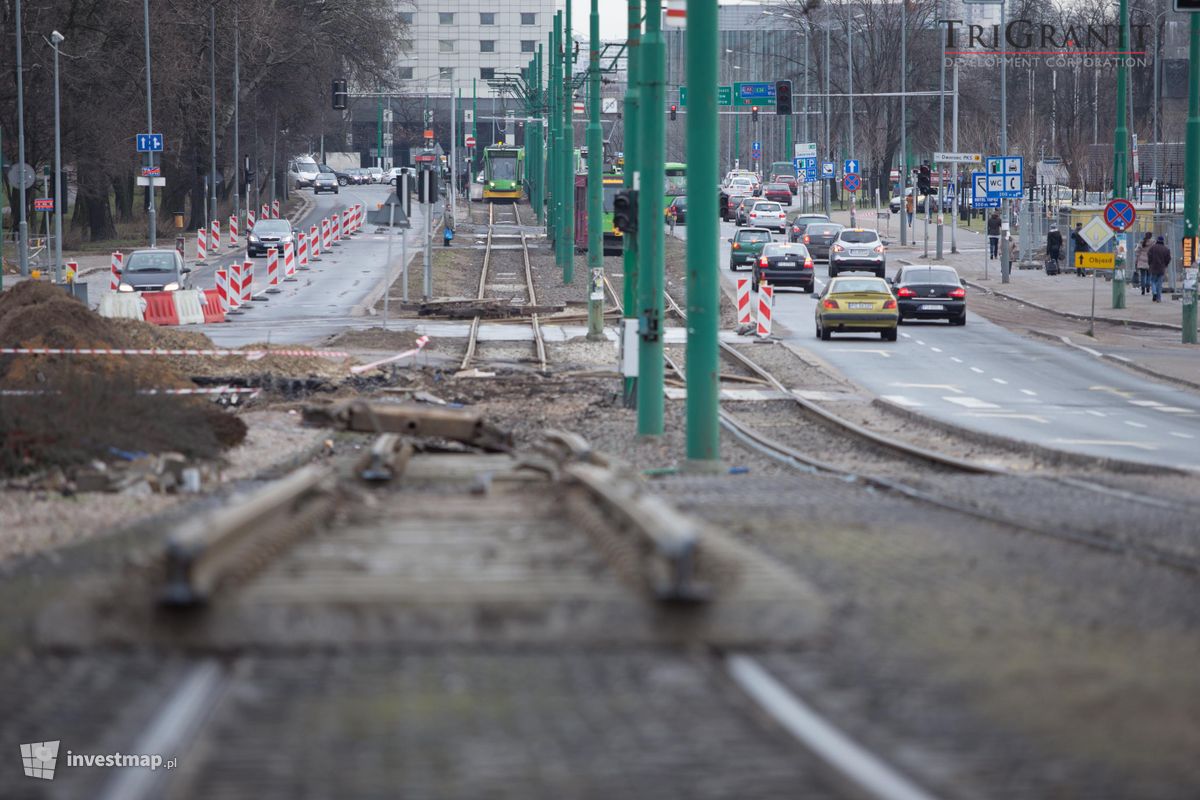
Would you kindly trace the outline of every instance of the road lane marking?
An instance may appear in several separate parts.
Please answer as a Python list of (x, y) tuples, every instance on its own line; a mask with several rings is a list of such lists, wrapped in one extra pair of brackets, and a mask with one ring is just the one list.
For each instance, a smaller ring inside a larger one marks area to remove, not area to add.
[(960, 364), (963, 363), (962, 359), (955, 357), (951, 357), (951, 360), (955, 362)]
[(1133, 397), (1135, 393), (1127, 391), (1121, 390), (1114, 387), (1099, 385), (1089, 387), (1089, 391), (1103, 392), (1115, 395), (1124, 399), (1128, 399)]
[(1169, 406), (1158, 406), (1154, 410), (1167, 413), (1178, 414), (1193, 414), (1196, 412), (1191, 409), (1181, 407)]
[(917, 339), (916, 342), (919, 345), (925, 346), (925, 342), (922, 340)]
[(1123, 423), (1132, 427), (1141, 428), (1145, 428), (1149, 427), (1146, 424), (1134, 421), (1129, 420), (1125, 420)]
[(1096, 410), (1090, 409), (1086, 409), (1085, 413), (1098, 417), (1103, 418), (1107, 417), (1107, 414)]
[(1021, 389), (1020, 392), (1029, 396), (1037, 396), (1037, 393), (1035, 391), (1027, 389)]
[(1164, 404), (1157, 401), (1149, 400), (1127, 400), (1130, 404), (1143, 407), (1162, 407)]
[(908, 407), (923, 407), (924, 404), (901, 395), (882, 395), (881, 398), (887, 400), (896, 404)]
[(982, 409), (995, 409), (1000, 408), (1000, 406), (978, 398), (972, 397), (965, 397), (943, 396), (941, 399), (947, 402), (954, 403), (967, 408)]
[(1143, 442), (1115, 440), (1062, 439), (1051, 439), (1050, 444), (1079, 445), (1101, 446), (1118, 447), (1129, 447), (1149, 451), (1158, 450), (1157, 446)]
[(966, 413), (959, 416), (989, 419), (1012, 419), (1032, 421), (1041, 424), (1049, 424), (1049, 420), (1043, 417), (1037, 415), (1005, 412), (981, 412), (977, 413)]
[(912, 339), (911, 335), (907, 333), (901, 332), (901, 334), (900, 334), (902, 337)]
[(930, 347), (933, 352), (939, 353), (943, 352), (941, 348), (934, 347)]
[(1006, 380), (999, 378), (992, 378), (993, 381), (999, 384), (1003, 385), (1007, 385), (1008, 382)]
[(979, 374), (983, 374), (984, 372), (985, 371), (977, 367), (973, 366), (969, 368), (974, 372), (975, 372)]
[(894, 382), (889, 385), (899, 388), (910, 388), (935, 389), (953, 392), (960, 395), (963, 391), (954, 385), (942, 384), (905, 383), (900, 382)]
[(1194, 439), (1195, 437), (1191, 434), (1179, 432), (1171, 431), (1170, 435), (1178, 438), (1187, 439)]
[(867, 353), (880, 355), (885, 358), (890, 358), (892, 354), (887, 351), (878, 349), (863, 349), (842, 347), (844, 348), (835, 348), (835, 350), (842, 352)]

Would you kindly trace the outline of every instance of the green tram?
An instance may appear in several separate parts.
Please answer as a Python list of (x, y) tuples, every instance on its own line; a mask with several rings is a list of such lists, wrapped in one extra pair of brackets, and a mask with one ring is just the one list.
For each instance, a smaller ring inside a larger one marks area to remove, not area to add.
[(484, 181), (483, 198), (488, 201), (503, 200), (518, 201), (522, 193), (524, 170), (524, 148), (501, 146), (493, 146), (484, 149)]
[[(623, 253), (623, 244), (622, 233), (614, 227), (614, 198), (623, 188), (624, 182), (623, 173), (606, 173), (602, 175), (603, 199), (603, 215), (602, 219), (603, 241), (603, 251), (605, 255), (614, 255)], [(588, 175), (584, 173), (576, 173), (575, 180), (575, 247), (578, 252), (586, 252), (588, 245), (588, 226), (587, 191)]]
[(666, 162), (665, 167), (664, 191), (665, 195), (663, 213), (671, 203), (674, 197), (687, 195), (687, 164), (680, 162)]

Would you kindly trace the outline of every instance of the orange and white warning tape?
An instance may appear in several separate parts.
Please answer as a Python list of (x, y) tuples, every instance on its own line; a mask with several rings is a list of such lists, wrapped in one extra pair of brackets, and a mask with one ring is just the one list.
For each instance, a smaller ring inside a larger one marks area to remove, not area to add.
[(0, 348), (0, 355), (113, 355), (245, 357), (252, 360), (260, 359), (266, 356), (285, 356), (343, 358), (349, 357), (350, 353), (343, 351), (300, 349), (252, 350), (209, 349), (105, 348), (21, 348)]
[[(262, 390), (258, 388), (246, 387), (227, 386), (197, 388), (175, 389), (140, 389), (135, 392), (140, 395), (217, 395), (247, 394), (252, 397), (258, 395)], [(0, 396), (36, 396), (48, 394), (59, 394), (60, 392), (53, 390), (36, 390), (4, 389), (0, 391)]]
[(373, 362), (368, 364), (355, 366), (350, 368), (351, 373), (356, 374), (360, 374), (371, 369), (384, 365), (415, 355), (420, 352), (429, 341), (429, 337), (424, 335), (415, 340), (416, 347), (412, 349), (384, 359)]

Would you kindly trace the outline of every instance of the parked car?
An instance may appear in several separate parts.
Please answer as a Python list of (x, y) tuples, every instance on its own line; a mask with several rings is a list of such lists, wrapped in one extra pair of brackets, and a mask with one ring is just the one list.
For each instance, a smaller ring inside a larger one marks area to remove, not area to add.
[(831, 279), (845, 271), (868, 271), (883, 279), (885, 274), (886, 262), (885, 247), (879, 233), (875, 230), (859, 228), (846, 228), (839, 232), (831, 247), (828, 272)]
[(754, 266), (751, 285), (752, 291), (757, 292), (760, 281), (765, 280), (773, 286), (798, 287), (804, 291), (811, 292), (814, 286), (814, 269), (813, 260), (805, 245), (782, 242), (773, 242), (763, 246), (760, 256)]
[(790, 206), (792, 202), (793, 193), (785, 183), (779, 182), (768, 183), (763, 186), (762, 198)]
[(306, 156), (293, 158), (289, 165), (289, 178), (294, 186), (298, 188), (311, 186), (320, 170), (315, 160)]
[(897, 299), (892, 295), (888, 283), (881, 278), (855, 276), (833, 278), (819, 297), (815, 313), (817, 338), (828, 341), (833, 332), (879, 332), (885, 341), (896, 341), (898, 320)]
[(747, 217), (748, 224), (757, 227), (774, 229), (781, 234), (785, 231), (788, 223), (786, 214), (781, 204), (777, 202), (760, 200), (750, 205)]
[(677, 224), (686, 224), (687, 200), (686, 196), (675, 196), (666, 210), (665, 214), (668, 224), (673, 216)]
[[(255, 224), (247, 238), (247, 257), (265, 256), (268, 249), (274, 248), (281, 254), (285, 244), (295, 241), (295, 231), (288, 220), (282, 219), (260, 219)], [(314, 191), (319, 191), (319, 185), (314, 187)], [(337, 191), (335, 182), (332, 190)]]
[(813, 222), (807, 224), (805, 231), (801, 236), (801, 240), (808, 248), (810, 253), (814, 259), (828, 261), (832, 244), (844, 227), (840, 224), (829, 222)]
[(386, 180), (386, 175), (382, 168), (378, 167), (368, 167), (366, 170), (370, 179), (370, 182), (374, 184), (383, 184)]
[(334, 172), (320, 172), (314, 180), (313, 187), (314, 194), (318, 194), (322, 192), (332, 192), (338, 195), (340, 182)]
[[(931, 213), (936, 213), (939, 209), (938, 201), (936, 196), (932, 194), (918, 194), (915, 204), (914, 213), (925, 213), (925, 207), (927, 199), (930, 203), (930, 209)], [(889, 203), (889, 207), (892, 213), (899, 213), (901, 200), (899, 194), (891, 197)], [(913, 194), (914, 188), (910, 187), (905, 190), (905, 197)]]
[(757, 228), (747, 228), (736, 232), (735, 236), (728, 240), (731, 244), (729, 267), (730, 271), (736, 271), (739, 266), (752, 266), (761, 254), (763, 246), (772, 242), (771, 232), (765, 229)]
[(345, 186), (349, 184), (349, 177), (345, 171), (338, 171), (326, 164), (320, 164), (319, 167), (320, 172), (324, 174), (332, 174), (339, 186)]
[(132, 251), (125, 259), (119, 274), (120, 279), (118, 290), (122, 292), (165, 291), (173, 291), (191, 288), (190, 276), (191, 268), (184, 264), (181, 254), (177, 250), (152, 248)]
[[(412, 168), (408, 167), (393, 167), (387, 177), (387, 183), (390, 185), (397, 185), (398, 176), (402, 174), (407, 174), (411, 176), (414, 174)], [(481, 172), (478, 182), (483, 183), (483, 176)]]
[(966, 325), (966, 292), (954, 267), (938, 265), (914, 265), (902, 267), (891, 280), (893, 290), (898, 302), (898, 322), (907, 319), (945, 319), (953, 325)]
[(829, 217), (823, 214), (810, 214), (800, 213), (792, 220), (789, 232), (789, 241), (795, 242), (799, 242), (804, 234), (808, 224), (816, 222), (830, 222)]

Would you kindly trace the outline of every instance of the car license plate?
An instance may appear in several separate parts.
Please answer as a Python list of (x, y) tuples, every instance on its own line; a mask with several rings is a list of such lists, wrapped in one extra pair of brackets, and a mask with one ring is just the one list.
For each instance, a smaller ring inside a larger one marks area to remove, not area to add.
[(850, 302), (847, 306), (851, 309), (873, 309), (873, 304), (869, 302)]
[(921, 311), (944, 311), (944, 305), (936, 304), (926, 304), (920, 306), (919, 309)]
[(850, 251), (852, 256), (867, 256), (870, 252), (866, 250), (857, 249), (853, 249)]
[(796, 267), (798, 262), (793, 261), (782, 261), (780, 266), (789, 267)]

